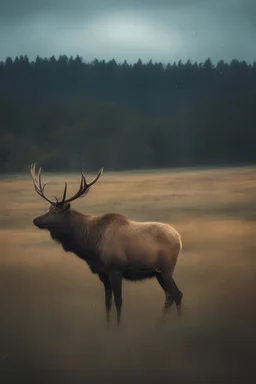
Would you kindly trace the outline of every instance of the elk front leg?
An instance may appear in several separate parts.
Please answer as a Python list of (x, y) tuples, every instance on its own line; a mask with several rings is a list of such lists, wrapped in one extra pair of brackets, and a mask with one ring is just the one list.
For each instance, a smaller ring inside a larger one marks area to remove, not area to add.
[(115, 304), (117, 313), (117, 325), (120, 325), (121, 318), (122, 298), (122, 272), (118, 271), (111, 271), (109, 274), (109, 279), (114, 295)]
[(101, 277), (100, 275), (100, 280), (103, 282), (105, 291), (105, 302), (106, 314), (107, 324), (109, 325), (110, 318), (110, 314), (112, 303), (112, 288), (109, 279), (107, 275), (102, 275)]

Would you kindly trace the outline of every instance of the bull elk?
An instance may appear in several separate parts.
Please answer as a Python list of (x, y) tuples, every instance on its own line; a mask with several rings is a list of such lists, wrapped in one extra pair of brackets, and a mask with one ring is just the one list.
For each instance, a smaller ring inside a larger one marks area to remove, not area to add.
[(47, 229), (50, 233), (52, 239), (60, 243), (66, 252), (72, 252), (82, 259), (86, 261), (92, 273), (97, 275), (104, 286), (107, 323), (109, 324), (109, 320), (113, 293), (117, 314), (117, 324), (119, 325), (121, 318), (122, 296), (122, 278), (133, 281), (156, 277), (166, 296), (164, 308), (164, 315), (174, 301), (179, 311), (183, 294), (178, 288), (174, 280), (173, 275), (178, 256), (182, 247), (181, 238), (178, 232), (168, 224), (155, 222), (136, 222), (119, 213), (108, 213), (98, 216), (81, 213), (71, 209), (70, 202), (86, 195), (102, 174), (103, 168), (89, 184), (82, 172), (81, 174), (80, 188), (72, 197), (66, 199), (67, 187), (66, 181), (61, 200), (53, 201), (46, 197), (44, 190), (46, 183), (42, 183), (41, 167), (36, 175), (36, 166), (32, 163), (30, 171), (36, 192), (50, 204), (48, 212), (34, 219), (33, 224), (41, 229)]

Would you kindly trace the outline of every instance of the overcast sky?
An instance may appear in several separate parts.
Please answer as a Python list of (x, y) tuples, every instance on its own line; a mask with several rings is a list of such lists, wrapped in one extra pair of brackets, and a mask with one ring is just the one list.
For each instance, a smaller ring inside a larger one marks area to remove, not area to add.
[(32, 60), (37, 54), (44, 57), (57, 56), (62, 54), (82, 56), (85, 61), (89, 61), (95, 58), (108, 60), (114, 58), (118, 61), (134, 62), (141, 58), (144, 62), (149, 60), (167, 62), (190, 59), (200, 61), (210, 56), (214, 62), (220, 59), (228, 61), (235, 58), (252, 62), (256, 59), (256, 0), (105, 0), (0, 0), (0, 60), (4, 60), (8, 56), (14, 57), (26, 53)]

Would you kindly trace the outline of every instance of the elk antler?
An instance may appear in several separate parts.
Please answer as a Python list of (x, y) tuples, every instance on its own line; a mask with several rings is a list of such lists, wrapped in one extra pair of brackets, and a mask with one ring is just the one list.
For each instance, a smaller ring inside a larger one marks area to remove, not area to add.
[[(35, 170), (36, 164), (34, 164), (36, 163), (32, 164), (31, 165), (30, 171), (36, 192), (43, 198), (51, 204), (54, 205), (58, 204), (57, 203), (52, 201), (45, 196), (44, 189), (47, 183), (42, 183), (41, 177), (42, 167), (40, 167), (38, 174), (37, 176), (36, 173), (36, 168)], [(37, 181), (37, 177), (38, 175), (38, 180)]]
[(38, 194), (52, 205), (57, 205), (65, 203), (70, 202), (78, 198), (83, 197), (88, 193), (91, 186), (97, 182), (103, 171), (102, 167), (99, 172), (95, 178), (89, 183), (86, 182), (86, 179), (82, 172), (81, 177), (80, 186), (78, 191), (75, 195), (68, 199), (66, 199), (67, 187), (67, 182), (65, 182), (65, 185), (62, 199), (59, 202), (57, 198), (56, 197), (56, 202), (54, 202), (49, 199), (45, 196), (44, 189), (47, 183), (42, 183), (41, 176), (42, 168), (41, 166), (38, 172), (38, 181), (36, 176), (35, 167), (35, 163), (31, 165), (31, 167), (30, 172), (32, 177), (35, 189)]
[(86, 179), (83, 173), (81, 173), (81, 178), (79, 190), (78, 189), (77, 193), (70, 198), (66, 199), (67, 185), (66, 181), (62, 200), (58, 203), (65, 203), (70, 202), (78, 198), (86, 196), (89, 191), (90, 187), (97, 182), (103, 171), (103, 167), (102, 167), (96, 177), (89, 183), (86, 182)]

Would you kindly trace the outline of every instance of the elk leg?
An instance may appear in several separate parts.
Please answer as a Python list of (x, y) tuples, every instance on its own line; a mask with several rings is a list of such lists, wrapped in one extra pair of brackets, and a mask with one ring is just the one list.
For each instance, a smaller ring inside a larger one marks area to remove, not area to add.
[(115, 304), (117, 313), (117, 325), (120, 325), (121, 318), (122, 298), (122, 273), (119, 271), (111, 271), (109, 274), (109, 278), (110, 282), (114, 295)]
[(106, 314), (107, 324), (109, 325), (110, 318), (110, 314), (112, 303), (112, 289), (108, 276), (104, 275), (103, 275), (99, 277), (102, 282), (103, 282), (105, 291), (105, 300)]
[(160, 273), (159, 272), (156, 276), (157, 279), (159, 284), (164, 291), (165, 293), (165, 287), (163, 279)]
[(174, 300), (176, 305), (178, 309), (178, 314), (180, 311), (181, 307), (181, 303), (183, 295), (183, 294), (178, 288), (173, 278), (173, 282), (175, 289), (175, 293)]
[[(171, 294), (176, 305), (178, 309), (178, 313), (180, 312), (181, 302), (182, 297), (183, 295), (181, 291), (178, 288), (174, 280), (175, 279), (171, 279), (173, 280), (172, 292)], [(156, 277), (161, 287), (164, 291), (167, 296), (167, 293), (168, 294), (166, 286), (163, 278), (161, 274), (159, 273)], [(170, 295), (168, 295), (168, 299), (166, 295), (166, 303), (167, 308), (166, 309), (168, 308), (168, 305), (172, 306), (172, 303), (170, 303)], [(167, 286), (168, 288), (168, 283)]]
[(159, 283), (165, 292), (166, 297), (165, 301), (164, 310), (164, 314), (168, 313), (167, 312), (171, 307), (173, 303), (175, 295), (175, 287), (173, 283), (172, 273), (161, 273), (161, 275), (157, 277)]

